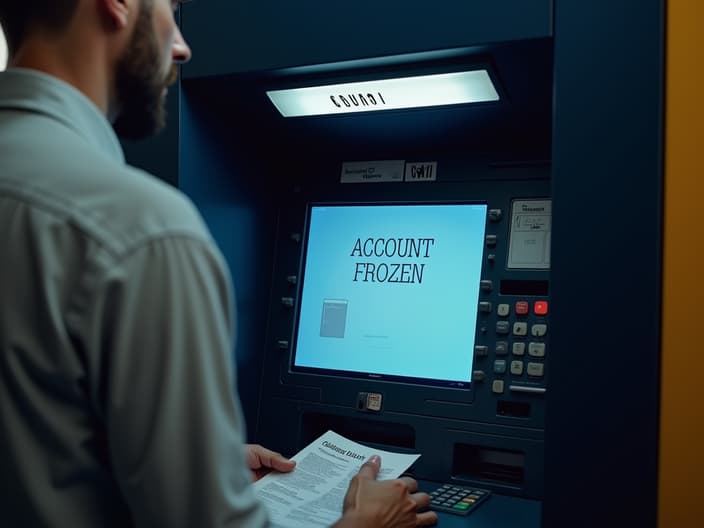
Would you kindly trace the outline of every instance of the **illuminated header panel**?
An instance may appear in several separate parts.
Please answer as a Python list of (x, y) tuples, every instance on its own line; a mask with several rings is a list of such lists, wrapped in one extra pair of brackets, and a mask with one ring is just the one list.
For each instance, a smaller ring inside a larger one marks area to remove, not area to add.
[(269, 98), (284, 117), (293, 117), (375, 111), (380, 110), (418, 108), (457, 104), (498, 101), (499, 96), (486, 69), (469, 71), (408, 77), (280, 90), (266, 91)]
[(487, 205), (474, 203), (314, 205), (309, 208), (301, 300), (297, 320), (291, 371), (406, 382), (469, 389), (472, 376), (480, 279), (487, 212)]

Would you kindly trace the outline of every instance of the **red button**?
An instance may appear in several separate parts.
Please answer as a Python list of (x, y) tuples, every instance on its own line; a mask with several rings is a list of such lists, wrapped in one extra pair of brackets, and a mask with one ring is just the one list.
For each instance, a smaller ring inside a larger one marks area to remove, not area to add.
[(528, 314), (529, 310), (529, 303), (525, 301), (518, 301), (515, 305), (515, 311), (517, 315), (524, 315)]
[(548, 311), (548, 302), (546, 301), (537, 301), (534, 305), (534, 313), (537, 315), (547, 315)]

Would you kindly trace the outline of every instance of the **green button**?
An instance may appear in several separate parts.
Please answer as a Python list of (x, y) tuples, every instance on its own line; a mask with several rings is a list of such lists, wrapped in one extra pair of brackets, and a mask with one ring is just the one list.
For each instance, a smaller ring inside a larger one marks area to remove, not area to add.
[(470, 504), (464, 503), (458, 503), (452, 507), (453, 509), (462, 510), (467, 510), (470, 506)]

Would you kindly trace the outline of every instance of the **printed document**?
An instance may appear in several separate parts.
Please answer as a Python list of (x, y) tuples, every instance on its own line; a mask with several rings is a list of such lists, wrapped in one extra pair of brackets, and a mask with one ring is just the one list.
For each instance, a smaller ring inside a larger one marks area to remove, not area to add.
[(266, 506), (273, 526), (279, 528), (305, 528), (332, 525), (341, 517), (344, 497), (350, 481), (357, 473), (364, 462), (375, 453), (381, 457), (381, 467), (377, 480), (393, 479), (399, 476), (419, 458), (420, 454), (400, 454), (371, 448), (352, 441), (329, 430), (293, 457), (297, 464), (291, 473), (270, 473), (254, 484), (255, 493)]

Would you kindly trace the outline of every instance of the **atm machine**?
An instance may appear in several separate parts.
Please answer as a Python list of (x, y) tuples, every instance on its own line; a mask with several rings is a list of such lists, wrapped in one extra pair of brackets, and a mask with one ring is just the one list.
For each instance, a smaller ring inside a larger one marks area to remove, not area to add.
[[(178, 185), (199, 207), (231, 267), (237, 302), (237, 389), (244, 406), (249, 439), (291, 455), (329, 429), (379, 449), (422, 454), (410, 470), (426, 491), (443, 482), (491, 489), (492, 497), (466, 517), (441, 514), (440, 526), (514, 527), (655, 526), (662, 140), (663, 1), (581, 2), (566, 0), (504, 0), (488, 2), (362, 2), (340, 5), (321, 2), (220, 2), (185, 3), (180, 11), (182, 29), (194, 52), (193, 61), (184, 67), (178, 105), (178, 166)], [(435, 81), (457, 77), (489, 91), (474, 101), (452, 99), (455, 90)], [(287, 97), (311, 96), (301, 108)]]

